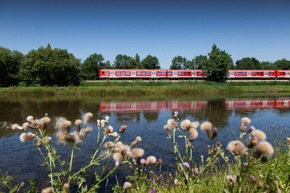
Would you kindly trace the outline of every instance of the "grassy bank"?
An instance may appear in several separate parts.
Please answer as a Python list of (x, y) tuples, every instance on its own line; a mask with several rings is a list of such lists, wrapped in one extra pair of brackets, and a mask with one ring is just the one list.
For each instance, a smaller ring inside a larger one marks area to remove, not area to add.
[(42, 87), (37, 85), (24, 87), (14, 87), (0, 88), (0, 95), (17, 96), (31, 95), (38, 96), (46, 96), (69, 95), (94, 95), (103, 96), (126, 95), (157, 95), (180, 94), (212, 93), (220, 94), (219, 93), (225, 94), (244, 93), (290, 93), (290, 82), (235, 82), (225, 83), (203, 82), (192, 82), (188, 81), (178, 82), (171, 82), (151, 81), (147, 82), (139, 81), (134, 81), (130, 82), (126, 81), (105, 81), (103, 82), (83, 82), (80, 86), (58, 87)]

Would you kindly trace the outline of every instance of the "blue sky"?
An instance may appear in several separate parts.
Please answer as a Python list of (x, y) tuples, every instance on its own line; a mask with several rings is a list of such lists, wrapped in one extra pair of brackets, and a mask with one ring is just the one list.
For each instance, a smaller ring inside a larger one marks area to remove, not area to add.
[(161, 68), (169, 68), (172, 59), (179, 55), (191, 60), (198, 55), (207, 55), (211, 50), (213, 43), (232, 56), (234, 62), (244, 57), (254, 57), (261, 61), (268, 61), (272, 62), (284, 58), (290, 60), (290, 0), (179, 0), (128, 0), (102, 0), (0, 0), (0, 46), (19, 51), (26, 54), (33, 49), (37, 49), (41, 46), (45, 46), (49, 43), (54, 48), (66, 49), (76, 57), (83, 60), (93, 53), (101, 54), (112, 63), (118, 54), (123, 54), (134, 57), (137, 52), (143, 60), (148, 54), (158, 57)]

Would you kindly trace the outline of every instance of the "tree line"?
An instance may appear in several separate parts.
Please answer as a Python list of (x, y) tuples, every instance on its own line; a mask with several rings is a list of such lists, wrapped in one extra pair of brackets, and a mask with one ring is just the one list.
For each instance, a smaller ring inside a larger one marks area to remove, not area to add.
[[(2, 87), (20, 85), (18, 84), (37, 81), (41, 85), (58, 86), (79, 85), (82, 80), (95, 80), (99, 78), (99, 70), (111, 68), (120, 69), (160, 69), (159, 59), (156, 56), (148, 55), (142, 60), (138, 54), (132, 57), (126, 55), (118, 54), (113, 62), (105, 61), (103, 55), (95, 53), (91, 55), (82, 62), (65, 49), (51, 48), (50, 43), (45, 47), (40, 47), (36, 50), (31, 50), (26, 55), (16, 50), (12, 50), (0, 46), (0, 86)], [(170, 69), (202, 69), (207, 75), (208, 80), (221, 82), (226, 79), (226, 74), (229, 69), (275, 69), (290, 70), (290, 61), (285, 59), (278, 60), (274, 62), (263, 61), (261, 62), (253, 57), (245, 57), (239, 60), (234, 63), (230, 55), (226, 51), (219, 49), (214, 43), (211, 51), (206, 55), (200, 55), (190, 59), (180, 56), (175, 56), (171, 62)]]

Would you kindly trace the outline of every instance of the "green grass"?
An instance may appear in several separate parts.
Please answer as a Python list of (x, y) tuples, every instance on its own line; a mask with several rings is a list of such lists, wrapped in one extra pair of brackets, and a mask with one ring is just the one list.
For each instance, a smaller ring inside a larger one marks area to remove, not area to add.
[(189, 94), (212, 93), (220, 94), (251, 93), (290, 93), (290, 82), (232, 82), (226, 83), (204, 82), (185, 81), (179, 82), (174, 82), (152, 81), (147, 82), (139, 81), (105, 81), (103, 82), (82, 82), (80, 86), (56, 87), (51, 87), (31, 86), (27, 87), (23, 86), (15, 87), (0, 88), (0, 95), (29, 96), (43, 96), (66, 95), (88, 95), (109, 96), (113, 96), (120, 95), (118, 96), (147, 95), (166, 95), (173, 94), (177, 95), (182, 94)]

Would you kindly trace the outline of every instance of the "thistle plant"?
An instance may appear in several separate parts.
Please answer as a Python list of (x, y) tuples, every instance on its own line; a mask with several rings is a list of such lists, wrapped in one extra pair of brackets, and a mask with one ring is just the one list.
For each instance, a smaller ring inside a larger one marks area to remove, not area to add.
[[(21, 142), (31, 142), (38, 150), (40, 155), (44, 161), (43, 165), (47, 167), (49, 179), (49, 187), (43, 188), (41, 192), (62, 192), (67, 193), (72, 190), (72, 185), (74, 185), (74, 191), (79, 192), (94, 192), (100, 188), (100, 183), (108, 179), (108, 177), (115, 173), (120, 165), (126, 161), (132, 153), (130, 146), (124, 146), (120, 140), (120, 135), (124, 133), (126, 129), (126, 125), (122, 125), (119, 132), (114, 132), (114, 128), (109, 125), (109, 116), (97, 121), (98, 126), (97, 131), (98, 135), (96, 141), (97, 145), (95, 150), (88, 161), (84, 160), (82, 161), (83, 165), (80, 166), (75, 164), (76, 152), (80, 150), (80, 144), (86, 139), (86, 135), (93, 130), (92, 124), (93, 118), (93, 114), (88, 112), (80, 119), (76, 119), (74, 127), (70, 121), (63, 117), (57, 118), (54, 128), (56, 129), (55, 136), (58, 142), (57, 144), (53, 143), (54, 137), (47, 134), (47, 130), (50, 126), (51, 120), (47, 115), (40, 119), (36, 119), (32, 116), (28, 116), (26, 122), (21, 125), (16, 124), (12, 125), (12, 129), (22, 130), (19, 138)], [(0, 183), (6, 187), (11, 192), (16, 192), (25, 185), (21, 183), (13, 186), (12, 179), (8, 175), (4, 175)], [(63, 159), (57, 151), (58, 144), (60, 144), (68, 145), (71, 149), (70, 155), (68, 160)], [(88, 186), (87, 177), (91, 172), (94, 176), (94, 180)], [(114, 165), (111, 170), (106, 169), (108, 165)], [(115, 164), (111, 163), (114, 159)]]

